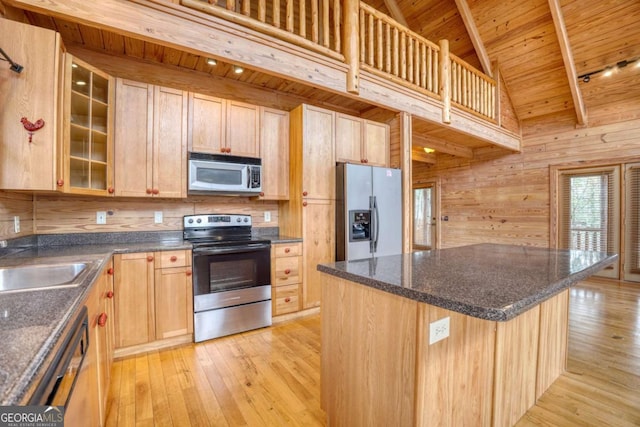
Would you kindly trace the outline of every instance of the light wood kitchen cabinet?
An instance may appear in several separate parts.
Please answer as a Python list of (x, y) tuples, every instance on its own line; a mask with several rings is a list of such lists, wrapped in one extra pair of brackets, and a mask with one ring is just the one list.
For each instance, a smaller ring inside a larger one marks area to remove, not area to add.
[(146, 350), (144, 345), (151, 344), (158, 348), (157, 342), (171, 338), (182, 337), (184, 342), (192, 341), (193, 325), (193, 309), (191, 259), (191, 251), (187, 250), (135, 253), (114, 255), (114, 300), (116, 324), (116, 347), (120, 355), (134, 354)]
[(317, 268), (318, 264), (335, 262), (335, 200), (309, 200), (303, 207), (303, 260), (303, 271), (302, 280), (304, 284), (302, 295), (302, 307), (306, 309), (320, 305), (322, 277)]
[(262, 160), (262, 191), (260, 198), (264, 200), (288, 200), (289, 196), (289, 112), (264, 107), (260, 107), (260, 121), (261, 125), (260, 134), (260, 156)]
[(154, 255), (151, 251), (146, 253), (138, 253), (118, 254), (114, 255), (114, 297), (115, 315), (115, 348), (121, 348), (146, 343), (155, 339), (154, 270)]
[(214, 97), (195, 93), (189, 93), (189, 151), (216, 154), (225, 154), (250, 157), (260, 157), (260, 150), (259, 135), (260, 127), (259, 106)]
[(113, 343), (114, 323), (112, 297), (112, 268), (110, 263), (98, 277), (85, 302), (87, 308), (89, 335), (87, 352), (77, 377), (71, 399), (65, 412), (65, 425), (92, 425), (99, 426), (103, 425), (106, 418), (108, 393), (110, 381), (110, 374), (113, 357)]
[[(0, 91), (3, 101), (0, 110), (0, 141), (2, 141), (2, 155), (0, 155), (0, 189), (52, 191), (56, 189), (57, 172), (56, 167), (57, 142), (60, 136), (61, 106), (63, 48), (60, 35), (53, 31), (5, 19), (0, 19), (0, 37), (2, 47), (15, 63), (22, 65), (24, 69), (21, 73), (13, 72), (5, 61), (0, 69)], [(41, 118), (45, 125), (31, 135), (22, 122), (23, 116), (25, 121), (35, 124)]]
[(184, 91), (121, 79), (116, 79), (115, 158), (115, 192), (117, 196), (182, 198), (186, 196), (187, 95)]
[(191, 257), (187, 255), (189, 251), (156, 252), (156, 259), (160, 262), (156, 262), (155, 279), (155, 287), (156, 339), (160, 340), (193, 333), (193, 291), (191, 265)]
[(302, 238), (302, 256), (301, 309), (316, 307), (320, 304), (320, 282), (316, 269), (317, 263), (327, 263), (335, 261), (335, 222), (335, 188), (334, 123), (335, 113), (327, 110), (302, 104), (290, 112), (290, 198), (288, 202), (281, 203), (279, 212), (280, 230), (283, 234)]
[(389, 126), (385, 124), (372, 121), (339, 113), (336, 113), (335, 135), (336, 153), (336, 161), (340, 162), (359, 163), (377, 166), (389, 166)]
[(300, 311), (300, 296), (302, 280), (302, 243), (296, 242), (294, 243), (281, 243), (273, 244), (271, 250), (271, 270), (272, 292), (272, 312), (274, 316)]
[(113, 155), (112, 132), (112, 115), (114, 95), (114, 85), (111, 77), (88, 64), (75, 58), (71, 54), (66, 54), (64, 64), (64, 94), (63, 127), (58, 159), (58, 190), (68, 193), (86, 194), (104, 196), (113, 194)]

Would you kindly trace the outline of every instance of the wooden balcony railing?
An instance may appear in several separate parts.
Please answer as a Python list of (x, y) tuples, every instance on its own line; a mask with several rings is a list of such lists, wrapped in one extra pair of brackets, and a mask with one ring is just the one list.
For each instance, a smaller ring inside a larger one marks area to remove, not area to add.
[(358, 94), (359, 76), (361, 69), (422, 93), (431, 98), (441, 100), (443, 104), (443, 122), (449, 123), (451, 105), (495, 123), (498, 97), (494, 80), (449, 52), (447, 40), (443, 40), (436, 44), (413, 32), (386, 15), (358, 0), (179, 0), (182, 5), (234, 22), (346, 63), (348, 67), (347, 80), (347, 90)]

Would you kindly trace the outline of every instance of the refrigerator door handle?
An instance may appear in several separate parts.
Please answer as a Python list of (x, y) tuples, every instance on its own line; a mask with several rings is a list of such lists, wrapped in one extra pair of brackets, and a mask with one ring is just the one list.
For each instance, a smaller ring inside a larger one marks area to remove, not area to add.
[(374, 210), (375, 202), (374, 204), (375, 196), (369, 196), (369, 208), (371, 213), (370, 220), (370, 253), (375, 253), (375, 243), (376, 235), (375, 237), (376, 229), (376, 224)]
[(377, 252), (377, 247), (379, 235), (379, 213), (377, 204), (377, 200), (376, 196), (373, 196), (373, 218), (375, 218), (374, 222), (373, 227), (375, 231), (375, 235), (373, 238), (373, 253)]

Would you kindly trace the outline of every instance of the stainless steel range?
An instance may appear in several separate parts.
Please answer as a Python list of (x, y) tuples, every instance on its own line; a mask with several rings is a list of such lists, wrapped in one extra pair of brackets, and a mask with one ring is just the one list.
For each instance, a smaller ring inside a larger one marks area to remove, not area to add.
[(253, 238), (251, 234), (252, 223), (250, 215), (224, 214), (208, 214), (184, 216), (184, 238), (193, 244), (194, 327), (194, 338), (197, 342), (271, 325), (270, 240)]

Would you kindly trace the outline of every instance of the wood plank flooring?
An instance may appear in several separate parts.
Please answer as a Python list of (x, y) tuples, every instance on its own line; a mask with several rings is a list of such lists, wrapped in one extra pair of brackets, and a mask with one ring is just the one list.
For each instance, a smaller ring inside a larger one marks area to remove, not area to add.
[[(325, 414), (320, 408), (320, 316), (316, 315), (267, 328), (210, 341), (123, 359), (114, 363), (108, 403), (107, 426), (320, 426), (325, 424)], [(516, 426), (640, 426), (640, 286), (585, 282), (571, 290), (569, 353), (568, 371), (562, 375), (519, 422)]]

